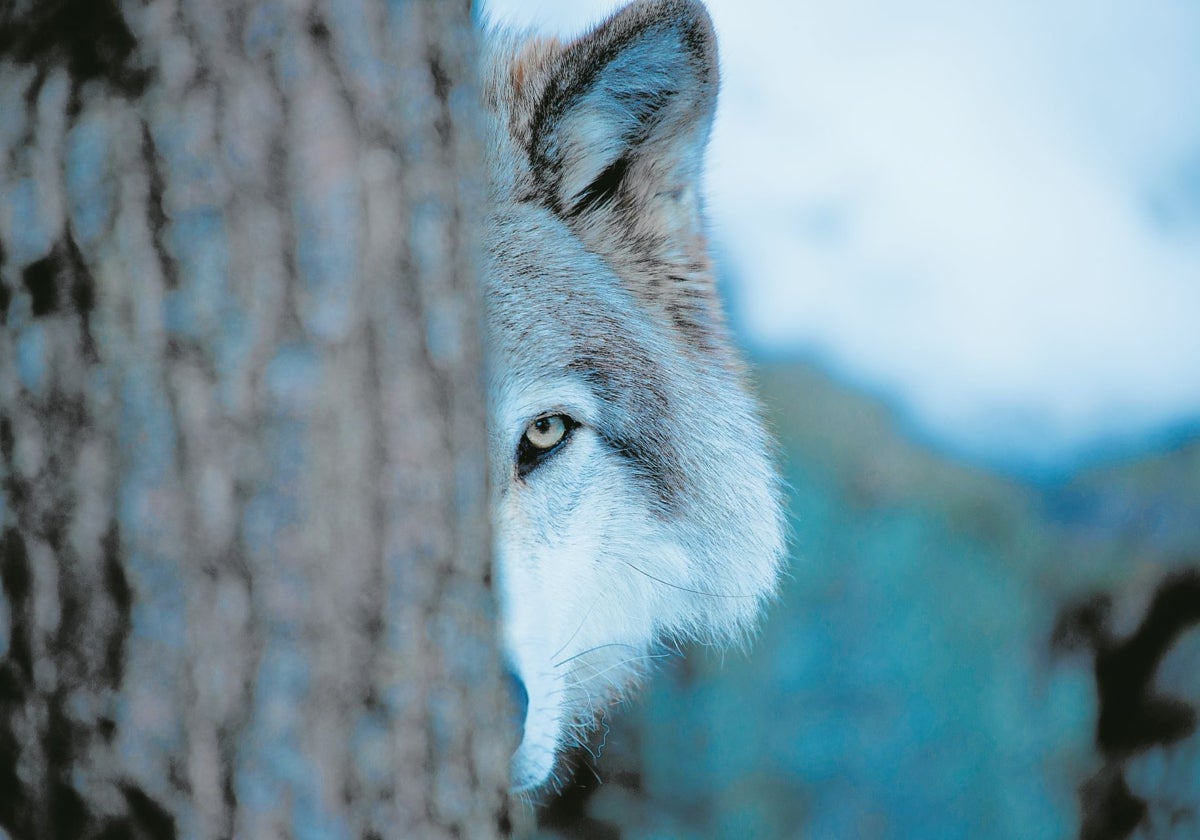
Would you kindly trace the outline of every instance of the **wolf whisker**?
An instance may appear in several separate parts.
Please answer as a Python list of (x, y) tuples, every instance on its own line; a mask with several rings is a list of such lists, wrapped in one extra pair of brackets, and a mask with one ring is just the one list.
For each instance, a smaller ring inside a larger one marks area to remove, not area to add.
[(637, 649), (637, 646), (625, 643), (615, 642), (610, 643), (606, 643), (593, 646), (571, 656), (559, 662), (553, 663), (553, 668), (559, 668), (581, 657), (600, 649), (611, 647), (621, 647), (633, 649)]
[[(593, 602), (584, 615), (578, 626), (568, 639), (550, 657), (552, 660), (560, 655), (562, 652), (571, 642), (577, 636), (600, 599), (598, 598)], [(553, 667), (559, 667), (558, 664)]]
[(635, 571), (656, 582), (674, 589), (694, 594), (710, 597), (732, 599), (752, 599), (758, 596), (751, 594), (723, 593), (711, 592), (687, 587), (668, 581), (651, 574), (643, 569), (626, 560), (621, 561)]
[(670, 658), (670, 654), (646, 654), (628, 658), (608, 666), (601, 670), (582, 678), (577, 678), (568, 685), (572, 688), (583, 688), (583, 684), (590, 681), (598, 679), (611, 671), (621, 668), (626, 665), (645, 660), (656, 660), (666, 658)]

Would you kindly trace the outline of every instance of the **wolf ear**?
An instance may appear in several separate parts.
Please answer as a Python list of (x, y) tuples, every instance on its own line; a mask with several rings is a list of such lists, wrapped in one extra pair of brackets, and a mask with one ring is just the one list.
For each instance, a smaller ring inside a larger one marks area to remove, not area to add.
[(696, 189), (716, 101), (718, 78), (715, 37), (706, 9), (695, 0), (645, 0), (629, 5), (589, 33), (562, 48), (529, 124), (529, 152), (537, 192), (550, 208), (575, 227), (638, 226), (638, 239), (660, 239), (700, 233), (700, 200)]

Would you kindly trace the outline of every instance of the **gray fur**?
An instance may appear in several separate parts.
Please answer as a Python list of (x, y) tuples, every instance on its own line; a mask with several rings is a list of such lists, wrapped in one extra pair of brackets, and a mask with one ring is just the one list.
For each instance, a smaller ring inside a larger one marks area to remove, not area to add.
[[(660, 639), (733, 642), (744, 638), (773, 589), (784, 552), (778, 486), (758, 412), (722, 319), (706, 242), (698, 180), (718, 90), (715, 37), (702, 4), (677, 0), (650, 0), (629, 5), (591, 32), (569, 44), (512, 33), (492, 33), (484, 73), (489, 122), (490, 215), (485, 288), (488, 318), (491, 459), (499, 586), (507, 652), (531, 696), (525, 739), (514, 760), (514, 787), (527, 790), (547, 782), (559, 753), (635, 680)], [(582, 424), (563, 445), (528, 475), (518, 477), (514, 457), (527, 423), (541, 415), (561, 412)]]

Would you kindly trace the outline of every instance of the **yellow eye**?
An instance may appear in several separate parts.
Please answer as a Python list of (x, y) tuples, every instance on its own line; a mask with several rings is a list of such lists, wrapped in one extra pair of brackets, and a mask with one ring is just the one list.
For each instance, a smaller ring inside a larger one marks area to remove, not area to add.
[(547, 450), (552, 448), (562, 441), (567, 432), (567, 428), (564, 418), (560, 415), (550, 415), (536, 419), (529, 424), (525, 431), (525, 438), (532, 446), (539, 450)]

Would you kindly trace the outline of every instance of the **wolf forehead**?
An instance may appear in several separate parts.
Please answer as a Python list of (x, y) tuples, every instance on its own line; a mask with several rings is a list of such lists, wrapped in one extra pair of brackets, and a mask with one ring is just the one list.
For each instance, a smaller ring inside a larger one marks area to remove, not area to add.
[[(664, 335), (600, 257), (585, 250), (575, 238), (559, 229), (537, 206), (511, 210), (507, 219), (497, 219), (493, 226), (494, 245), (485, 278), (488, 313), (489, 377), (493, 394), (553, 393), (558, 382), (583, 383), (591, 394), (590, 419), (595, 432), (614, 453), (627, 459), (659, 503), (670, 505), (685, 492), (687, 483), (675, 441), (679, 431), (666, 426), (689, 412), (679, 385), (691, 377), (672, 338)], [(557, 404), (546, 404), (537, 411), (557, 409)], [(533, 418), (514, 418), (519, 424)]]

